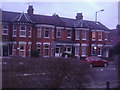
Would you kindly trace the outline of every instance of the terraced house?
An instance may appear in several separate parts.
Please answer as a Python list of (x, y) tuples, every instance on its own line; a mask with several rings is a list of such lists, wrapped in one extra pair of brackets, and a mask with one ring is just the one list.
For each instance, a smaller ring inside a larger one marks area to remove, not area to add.
[(61, 17), (56, 14), (54, 14), (51, 16), (49, 16), (34, 14), (34, 10), (32, 5), (31, 4), (28, 8), (27, 13), (20, 13), (16, 12), (2, 11), (2, 41), (1, 43), (3, 52), (2, 53), (3, 56), (17, 55), (25, 57), (32, 55), (30, 54), (32, 50), (37, 50), (39, 51), (41, 56), (46, 57), (61, 57), (63, 53), (66, 53), (71, 54), (76, 57), (85, 57), (92, 54), (96, 54), (98, 56), (103, 57), (108, 57), (109, 55), (109, 49), (111, 46), (111, 41), (110, 37), (111, 30), (110, 30), (105, 26), (102, 23), (93, 21), (83, 20), (83, 16), (82, 13), (77, 13), (76, 18), (76, 19), (67, 18)]

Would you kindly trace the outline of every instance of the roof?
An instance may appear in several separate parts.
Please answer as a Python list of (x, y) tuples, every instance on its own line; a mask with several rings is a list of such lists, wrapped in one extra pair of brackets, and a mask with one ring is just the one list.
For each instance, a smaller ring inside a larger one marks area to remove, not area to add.
[(7, 11), (2, 11), (2, 21), (6, 21), (11, 22), (9, 21), (14, 22), (25, 22), (39, 24), (45, 24), (58, 26), (67, 27), (74, 28), (72, 27), (83, 28), (97, 29), (104, 30), (109, 30), (106, 26), (99, 22), (84, 20), (83, 19), (79, 20), (68, 18), (63, 17), (59, 17), (58, 15), (49, 16), (43, 15), (33, 14), (32, 16), (26, 13), (11, 12)]

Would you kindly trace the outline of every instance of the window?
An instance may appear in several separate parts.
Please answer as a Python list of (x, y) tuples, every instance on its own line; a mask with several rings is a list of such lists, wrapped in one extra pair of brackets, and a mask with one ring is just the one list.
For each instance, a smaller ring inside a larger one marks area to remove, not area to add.
[(82, 56), (86, 56), (86, 46), (82, 46)]
[(15, 42), (13, 45), (13, 50), (12, 55), (16, 55), (16, 52), (17, 46)]
[(50, 28), (46, 27), (45, 29), (44, 36), (46, 38), (50, 38)]
[(32, 35), (32, 28), (33, 27), (29, 26), (29, 37), (33, 36)]
[(60, 38), (61, 36), (61, 29), (57, 29), (57, 37)]
[(37, 44), (37, 51), (38, 49), (40, 56), (41, 54), (41, 45), (39, 44)]
[(26, 37), (26, 27), (23, 23), (20, 28), (20, 37)]
[(92, 40), (95, 41), (96, 37), (96, 32), (92, 32)]
[(60, 52), (60, 48), (56, 48), (56, 49), (55, 53), (59, 53)]
[(98, 56), (101, 56), (102, 54), (102, 47), (98, 47)]
[(13, 28), (13, 37), (17, 37), (16, 36), (17, 32), (16, 34), (17, 29), (17, 25), (14, 25)]
[(86, 40), (86, 31), (82, 31), (82, 40)]
[(28, 44), (28, 56), (32, 55), (31, 54), (31, 44)]
[(49, 45), (44, 45), (44, 56), (49, 56)]
[(67, 38), (71, 38), (71, 30), (67, 30)]
[(98, 41), (102, 41), (102, 32), (98, 32)]
[(76, 46), (75, 49), (75, 55), (79, 55), (79, 46)]
[(77, 29), (75, 32), (75, 39), (78, 40), (80, 39), (80, 33)]
[(26, 44), (22, 43), (20, 44), (19, 45), (19, 55), (25, 57), (25, 48)]
[(54, 40), (54, 29), (52, 29), (52, 37)]
[(91, 51), (92, 55), (96, 55), (96, 49), (97, 49), (94, 45), (91, 49)]
[(2, 33), (4, 35), (8, 35), (8, 25), (2, 25), (2, 30), (3, 28)]
[(37, 27), (37, 37), (40, 38), (41, 38), (41, 27)]
[(105, 33), (105, 40), (108, 40), (108, 37), (109, 33)]

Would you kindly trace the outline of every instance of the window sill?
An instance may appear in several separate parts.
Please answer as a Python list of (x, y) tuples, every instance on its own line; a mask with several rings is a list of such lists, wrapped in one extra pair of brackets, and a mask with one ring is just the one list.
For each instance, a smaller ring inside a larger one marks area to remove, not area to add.
[(19, 36), (22, 37), (27, 37), (25, 36)]
[(83, 39), (81, 40), (85, 40), (87, 39)]

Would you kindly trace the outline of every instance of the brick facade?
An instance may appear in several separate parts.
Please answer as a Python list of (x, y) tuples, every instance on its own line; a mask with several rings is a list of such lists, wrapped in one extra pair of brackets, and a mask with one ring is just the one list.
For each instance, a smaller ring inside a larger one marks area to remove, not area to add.
[[(34, 10), (32, 6), (29, 6), (28, 11), (28, 13), (19, 13), (3, 11), (2, 15), (4, 16), (2, 20), (3, 24), (1, 25), (8, 25), (8, 32), (5, 36), (4, 34), (6, 33), (6, 27), (3, 27), (1, 31), (5, 33), (2, 35), (3, 41), (3, 47), (8, 45), (8, 49), (6, 46), (6, 51), (3, 51), (3, 56), (15, 55), (26, 56), (30, 56), (31, 51), (36, 50), (38, 50), (39, 51), (41, 56), (46, 57), (60, 57), (64, 54), (63, 53), (73, 54), (73, 56), (78, 57), (86, 57), (92, 54), (96, 54), (98, 56), (103, 57), (108, 57), (109, 55), (109, 50), (111, 46), (111, 42), (110, 35), (111, 31), (109, 29), (99, 22), (98, 22), (83, 20), (83, 17), (81, 13), (77, 14), (76, 19), (63, 18), (58, 16), (58, 15), (49, 16), (37, 15), (32, 13), (34, 12), (29, 10)], [(93, 35), (94, 33), (92, 35), (92, 32), (95, 32), (95, 35)], [(8, 54), (5, 54), (5, 52), (7, 53), (8, 51)], [(9, 17), (9, 19), (5, 18), (8, 17)], [(16, 28), (13, 27), (17, 26), (16, 27)], [(95, 40), (94, 38), (95, 36)]]

